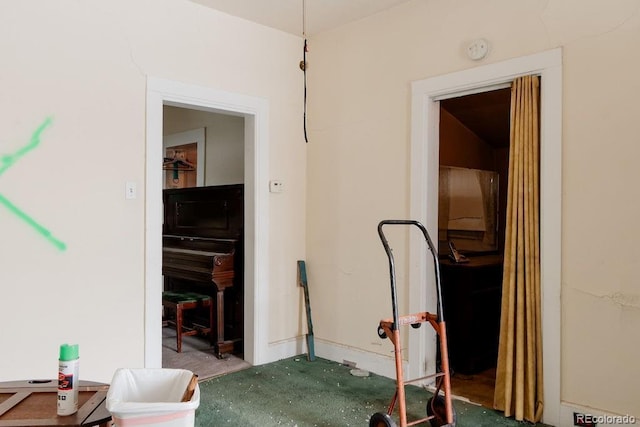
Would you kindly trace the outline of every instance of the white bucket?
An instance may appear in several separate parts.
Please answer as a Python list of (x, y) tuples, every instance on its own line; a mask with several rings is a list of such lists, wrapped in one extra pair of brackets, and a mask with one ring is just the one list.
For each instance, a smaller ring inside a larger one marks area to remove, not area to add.
[(186, 390), (193, 376), (191, 371), (180, 369), (122, 369), (115, 371), (106, 399), (106, 407), (111, 414), (116, 427), (148, 426), (163, 427), (193, 427), (195, 422), (195, 410), (199, 407), (200, 393), (198, 384), (190, 401), (185, 402), (181, 401)]

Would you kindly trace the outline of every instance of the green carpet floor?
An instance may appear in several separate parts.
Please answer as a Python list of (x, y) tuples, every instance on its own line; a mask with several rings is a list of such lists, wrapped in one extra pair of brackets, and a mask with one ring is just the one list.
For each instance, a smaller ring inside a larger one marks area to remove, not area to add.
[[(200, 383), (201, 399), (196, 414), (195, 426), (202, 427), (232, 426), (251, 427), (289, 426), (294, 427), (331, 427), (368, 426), (369, 419), (374, 412), (385, 412), (395, 389), (395, 380), (372, 374), (367, 377), (358, 377), (350, 374), (351, 368), (320, 358), (311, 363), (301, 356), (251, 368), (205, 381)], [(460, 401), (454, 400), (458, 427), (477, 427), (522, 426), (520, 422), (505, 418), (498, 412)], [(420, 387), (409, 385), (406, 389), (407, 414), (409, 421), (424, 417), (426, 404), (431, 395)], [(394, 418), (397, 422), (397, 413)]]

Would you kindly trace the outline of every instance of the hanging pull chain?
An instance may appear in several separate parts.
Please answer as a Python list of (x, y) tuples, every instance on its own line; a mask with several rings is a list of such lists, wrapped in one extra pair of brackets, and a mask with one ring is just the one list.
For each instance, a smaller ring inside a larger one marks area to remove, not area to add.
[(308, 51), (308, 48), (306, 36), (306, 7), (305, 0), (302, 0), (302, 34), (304, 39), (303, 52), (303, 60), (299, 63), (300, 68), (303, 72), (304, 80), (304, 87), (303, 110), (303, 122), (304, 138), (306, 143), (308, 143), (307, 126), (307, 76), (306, 72), (307, 68), (306, 55)]

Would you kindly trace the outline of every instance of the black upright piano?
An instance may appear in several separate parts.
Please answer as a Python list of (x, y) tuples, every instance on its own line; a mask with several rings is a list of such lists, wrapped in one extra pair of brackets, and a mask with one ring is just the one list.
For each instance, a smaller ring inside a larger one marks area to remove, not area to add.
[(211, 325), (215, 332), (214, 349), (218, 357), (222, 357), (224, 353), (241, 353), (243, 338), (243, 257), (244, 189), (242, 184), (234, 185), (213, 186), (163, 190), (164, 215), (163, 232), (163, 271), (165, 291), (189, 291), (208, 294), (214, 298), (216, 325)]

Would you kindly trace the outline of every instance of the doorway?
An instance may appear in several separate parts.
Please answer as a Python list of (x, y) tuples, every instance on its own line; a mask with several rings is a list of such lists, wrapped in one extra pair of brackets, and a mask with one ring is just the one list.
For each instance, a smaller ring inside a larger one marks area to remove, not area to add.
[(244, 359), (254, 366), (270, 361), (268, 350), (268, 265), (268, 151), (269, 145), (267, 121), (268, 115), (268, 104), (266, 100), (158, 78), (149, 78), (147, 82), (147, 134), (145, 200), (145, 295), (144, 327), (145, 331), (144, 351), (145, 355), (144, 366), (148, 368), (160, 368), (162, 364), (162, 303), (161, 298), (163, 286), (162, 273), (162, 214), (163, 106), (170, 106), (244, 117), (244, 180), (245, 184), (244, 265)]
[[(203, 209), (206, 203), (214, 203), (223, 191), (230, 186), (238, 189), (244, 187), (244, 117), (236, 115), (165, 105), (163, 109), (163, 142), (165, 161), (179, 157), (164, 168), (163, 191), (171, 194), (169, 201), (178, 197), (196, 204), (195, 195), (199, 194), (198, 199)], [(162, 334), (162, 368), (187, 369), (198, 374), (199, 378), (204, 379), (240, 370), (251, 366), (244, 359), (242, 350), (243, 340), (242, 313), (244, 296), (242, 279), (244, 270), (242, 244), (235, 245), (235, 274), (234, 285), (224, 291), (224, 328), (225, 339), (233, 341), (232, 350), (224, 353), (221, 359), (217, 357), (215, 347), (211, 345), (208, 334), (197, 332), (203, 328), (210, 328), (206, 313), (190, 310), (184, 313), (187, 330), (196, 335), (184, 335), (181, 340), (181, 352), (177, 353), (177, 336), (175, 322), (163, 321)], [(177, 287), (208, 295), (215, 301), (217, 297), (215, 287), (210, 281), (202, 282), (185, 281), (171, 277), (164, 277), (165, 291)], [(226, 236), (201, 226), (188, 229), (188, 234), (197, 238), (201, 250), (219, 248), (220, 240)], [(233, 224), (244, 225), (244, 213), (242, 209), (233, 209)], [(193, 218), (199, 223), (209, 221), (213, 212), (204, 213), (201, 209)], [(177, 212), (164, 205), (164, 228), (173, 223), (168, 217)], [(170, 239), (166, 245), (183, 244), (184, 239)], [(170, 234), (182, 232), (171, 227), (162, 232)], [(176, 169), (175, 164), (184, 166)], [(200, 187), (197, 194), (194, 187)]]
[[(544, 394), (545, 398), (542, 422), (557, 426), (560, 421), (560, 385), (561, 311), (560, 296), (561, 282), (562, 190), (561, 186), (562, 178), (562, 48), (552, 50), (472, 68), (457, 72), (413, 82), (412, 87), (411, 185), (410, 200), (410, 216), (424, 223), (430, 234), (437, 235), (438, 223), (439, 127), (440, 102), (444, 99), (488, 91), (493, 88), (502, 86), (520, 76), (535, 74), (541, 76), (541, 92), (540, 173), (541, 195), (540, 214), (541, 232), (540, 236)], [(435, 288), (433, 266), (424, 265), (419, 261), (426, 257), (425, 250), (416, 239), (410, 241), (410, 263), (409, 276), (410, 312), (420, 311), (420, 301), (429, 301), (428, 296), (435, 294)], [(411, 377), (418, 378), (434, 373), (437, 365), (436, 354), (436, 340), (425, 333), (409, 335), (409, 354), (408, 373)], [(433, 310), (434, 306), (427, 306), (427, 310)]]
[[(439, 167), (438, 236), (444, 311), (447, 328), (452, 394), (492, 409), (499, 338), (506, 207), (509, 158), (511, 89), (507, 87), (469, 95), (445, 99), (440, 102), (439, 141)], [(452, 261), (451, 246), (467, 257), (460, 264)]]

